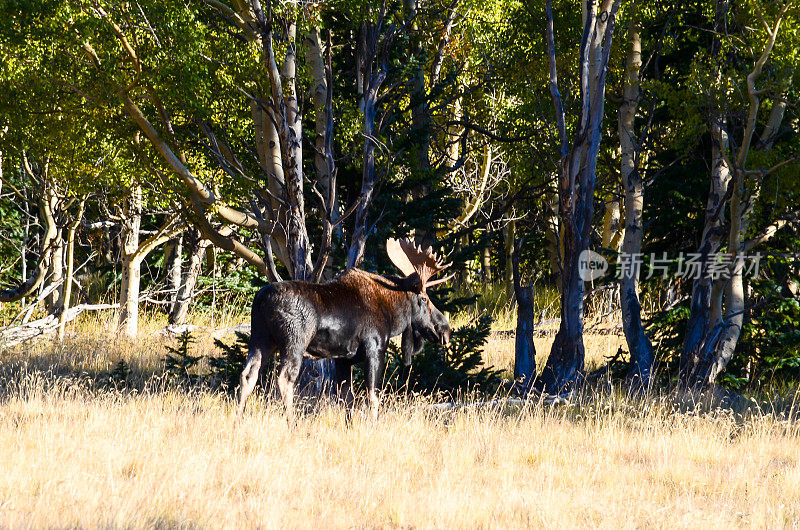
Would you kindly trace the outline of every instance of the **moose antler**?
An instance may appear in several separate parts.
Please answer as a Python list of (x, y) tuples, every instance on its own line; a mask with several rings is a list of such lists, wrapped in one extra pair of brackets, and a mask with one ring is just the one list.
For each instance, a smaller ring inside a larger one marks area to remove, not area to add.
[(436, 274), (450, 267), (452, 263), (443, 264), (443, 258), (434, 253), (432, 247), (424, 250), (409, 239), (398, 240), (394, 239), (388, 239), (386, 245), (390, 260), (407, 276), (417, 272), (422, 284), (422, 290), (453, 278), (454, 274), (432, 281), (428, 281)]

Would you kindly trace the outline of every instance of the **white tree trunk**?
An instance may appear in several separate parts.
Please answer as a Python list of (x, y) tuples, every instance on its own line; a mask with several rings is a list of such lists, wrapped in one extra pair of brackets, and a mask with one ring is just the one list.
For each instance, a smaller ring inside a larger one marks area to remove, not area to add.
[(615, 192), (615, 195), (606, 202), (603, 220), (603, 227), (601, 244), (602, 248), (610, 250), (614, 252), (619, 252), (623, 240), (622, 213), (622, 204), (624, 199)]
[(175, 239), (174, 243), (165, 248), (165, 255), (169, 257), (169, 267), (168, 272), (171, 308), (171, 313), (174, 309), (179, 296), (179, 292), (181, 285), (181, 281), (183, 262), (183, 245), (184, 237), (182, 233)]
[(127, 337), (132, 339), (137, 337), (138, 331), (139, 307), (140, 282), (141, 261), (135, 257), (129, 257), (123, 260), (122, 267), (122, 273), (120, 301), (120, 331)]
[(709, 259), (719, 250), (721, 239), (721, 231), (724, 224), (724, 206), (725, 196), (730, 176), (730, 169), (722, 154), (728, 147), (728, 137), (724, 122), (718, 117), (711, 125), (712, 135), (715, 139), (712, 144), (712, 169), (710, 177), (710, 186), (705, 217), (705, 223), (698, 251), (702, 262), (700, 278), (694, 280), (689, 317), (681, 360), (681, 381), (688, 386), (693, 386), (696, 372), (701, 359), (701, 347), (709, 329), (712, 306), (712, 281), (708, 273)]
[(59, 315), (59, 321), (58, 336), (59, 340), (64, 339), (67, 314), (70, 307), (72, 292), (72, 286), (74, 279), (74, 259), (75, 237), (76, 231), (83, 216), (85, 201), (85, 197), (81, 199), (77, 214), (67, 229), (66, 246), (66, 270), (64, 280), (62, 306)]
[(60, 234), (54, 241), (54, 247), (50, 265), (49, 276), (50, 283), (61, 283), (60, 287), (54, 290), (52, 294), (47, 298), (48, 314), (55, 314), (59, 312), (62, 306), (63, 301), (64, 265), (64, 241)]
[(326, 97), (328, 89), (325, 68), (323, 48), (319, 33), (319, 29), (315, 27), (310, 32), (305, 41), (307, 56), (313, 80), (312, 95), (315, 111), (315, 145), (314, 164), (318, 183), (323, 196), (327, 198), (333, 190), (331, 188), (331, 176), (325, 154), (325, 142), (327, 123), (325, 111), (326, 103)]
[(488, 245), (483, 248), (482, 252), (481, 265), (482, 275), (484, 283), (489, 283), (492, 281), (491, 258), (491, 253)]
[[(715, 384), (717, 377), (725, 369), (733, 355), (741, 333), (745, 310), (745, 294), (743, 274), (745, 256), (748, 245), (745, 239), (750, 223), (753, 208), (760, 194), (762, 176), (748, 177), (746, 172), (749, 152), (754, 136), (761, 104), (760, 92), (755, 85), (770, 54), (775, 43), (782, 18), (781, 14), (770, 33), (769, 38), (760, 57), (747, 78), (748, 93), (750, 105), (742, 142), (738, 150), (735, 163), (733, 190), (729, 205), (731, 218), (728, 245), (733, 261), (730, 271), (730, 279), (725, 283), (724, 300), (724, 321), (718, 322), (721, 330), (712, 355), (707, 355), (712, 359), (706, 382), (710, 385)], [(766, 125), (761, 135), (760, 150), (765, 151), (769, 150), (781, 125), (785, 109), (784, 98), (775, 101)], [(729, 153), (729, 159), (733, 157), (733, 153)]]
[[(285, 181), (281, 153), (280, 140), (275, 126), (273, 113), (263, 109), (258, 102), (251, 101), (251, 113), (253, 120), (254, 132), (259, 163), (264, 174), (269, 194), (267, 198), (269, 205), (269, 218), (275, 221), (282, 227), (287, 226), (288, 215), (287, 210), (281, 200), (287, 201), (285, 190)], [(284, 266), (291, 272), (291, 265), (287, 248), (287, 242), (283, 230), (272, 230), (270, 237), (273, 252)]]
[[(744, 318), (744, 305), (743, 258), (749, 244), (743, 240), (749, 226), (751, 212), (760, 192), (762, 175), (748, 177), (747, 168), (749, 153), (755, 133), (761, 100), (761, 93), (755, 85), (773, 49), (783, 17), (790, 6), (786, 3), (772, 28), (765, 22), (768, 38), (760, 56), (747, 78), (747, 91), (749, 98), (748, 114), (742, 138), (738, 143), (735, 157), (730, 149), (726, 131), (717, 125), (717, 119), (711, 124), (715, 151), (712, 156), (715, 167), (725, 165), (725, 181), (727, 185), (732, 173), (730, 207), (730, 227), (728, 237), (728, 248), (733, 262), (729, 279), (717, 279), (709, 290), (709, 279), (704, 266), (701, 279), (695, 282), (689, 325), (681, 363), (681, 381), (685, 386), (696, 387), (713, 385), (732, 357), (739, 339)], [(779, 107), (771, 116), (762, 137), (762, 147), (768, 149), (775, 132), (779, 129), (783, 113)], [(718, 249), (719, 230), (709, 230), (708, 212), (703, 239), (716, 240)], [(728, 0), (717, 0), (717, 25), (722, 20), (728, 6)], [(721, 212), (724, 205), (722, 198), (714, 206)], [(707, 256), (705, 247), (701, 247), (702, 256)], [(722, 226), (720, 214), (717, 226)], [(712, 174), (712, 193), (715, 184)], [(710, 194), (709, 205), (714, 197)], [(715, 50), (720, 45), (715, 41)], [(731, 162), (735, 167), (726, 167)], [(707, 294), (711, 290), (710, 301)]]
[(135, 185), (131, 190), (125, 206), (125, 217), (122, 224), (121, 244), (122, 264), (122, 274), (120, 298), (119, 331), (129, 338), (135, 338), (138, 332), (138, 324), (141, 259), (138, 255), (142, 205), (142, 191), (140, 186)]
[(380, 35), (378, 31), (382, 25), (376, 24), (362, 25), (362, 44), (360, 48), (358, 57), (359, 69), (363, 70), (364, 74), (363, 137), (364, 136), (362, 172), (362, 183), (358, 206), (355, 213), (355, 220), (352, 238), (348, 249), (347, 260), (347, 267), (358, 267), (363, 259), (365, 246), (368, 235), (367, 217), (375, 188), (375, 122), (378, 93), (386, 77), (386, 71), (378, 59)]
[(313, 266), (310, 260), (310, 245), (307, 232), (304, 201), (303, 140), (302, 118), (297, 97), (296, 78), (296, 35), (297, 27), (296, 20), (290, 20), (288, 24), (288, 44), (282, 73), (283, 83), (283, 106), (284, 118), (279, 129), (287, 187), (291, 207), (289, 213), (288, 232), (290, 260), (293, 270), (293, 278), (297, 280), (309, 280), (313, 272)]
[(315, 124), (315, 151), (314, 162), (316, 173), (316, 179), (323, 204), (321, 210), (323, 228), (315, 264), (315, 281), (333, 278), (334, 272), (329, 256), (333, 249), (334, 233), (340, 241), (343, 236), (341, 223), (336, 223), (340, 216), (336, 188), (336, 176), (332, 137), (333, 133), (332, 82), (331, 36), (329, 31), (328, 42), (327, 61), (319, 34), (319, 29), (315, 27), (311, 31), (305, 42), (313, 80), (313, 99), (316, 117)]
[[(640, 96), (639, 70), (641, 66), (641, 40), (638, 27), (634, 21), (629, 28), (629, 38), (631, 46), (628, 56), (624, 86), (623, 101), (619, 111), (619, 130), (621, 153), (621, 178), (624, 189), (625, 229), (621, 252), (626, 257), (637, 255), (642, 251), (643, 227), (644, 188), (637, 158), (635, 129), (634, 124)], [(649, 384), (654, 359), (652, 346), (643, 328), (638, 289), (638, 275), (635, 267), (628, 267), (622, 276), (620, 288), (620, 302), (622, 313), (622, 325), (631, 357), (628, 375), (634, 383), (646, 388)]]
[(190, 252), (188, 265), (181, 276), (180, 285), (176, 302), (170, 315), (170, 324), (177, 325), (185, 324), (191, 302), (198, 278), (202, 268), (203, 259), (211, 242), (206, 239), (199, 239), (190, 246)]
[[(550, 88), (555, 108), (560, 140), (559, 189), (560, 211), (564, 242), (560, 325), (549, 356), (541, 375), (541, 383), (547, 393), (560, 393), (571, 389), (582, 380), (584, 365), (583, 320), (583, 305), (584, 283), (579, 272), (579, 257), (588, 247), (594, 210), (594, 193), (596, 178), (596, 166), (602, 132), (608, 63), (616, 17), (621, 0), (604, 0), (601, 7), (593, 0), (581, 3), (585, 8), (580, 60), (581, 108), (574, 144), (569, 146), (562, 101), (558, 89), (551, 0), (546, 5), (548, 54), (550, 67)], [(599, 62), (594, 53), (599, 49)]]
[(793, 74), (785, 82), (786, 89), (773, 98), (771, 111), (767, 123), (762, 132), (757, 148), (762, 151), (766, 151), (771, 148), (779, 132), (788, 103), (788, 87), (792, 86)]

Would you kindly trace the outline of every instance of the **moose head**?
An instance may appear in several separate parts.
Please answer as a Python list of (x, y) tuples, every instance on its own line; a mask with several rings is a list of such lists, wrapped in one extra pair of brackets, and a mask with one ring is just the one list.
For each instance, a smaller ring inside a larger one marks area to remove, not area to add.
[(426, 251), (409, 239), (398, 240), (390, 239), (386, 242), (387, 253), (391, 261), (405, 276), (401, 283), (411, 295), (411, 323), (402, 335), (401, 344), (405, 364), (410, 365), (412, 359), (422, 348), (424, 340), (435, 341), (445, 346), (449, 344), (451, 331), (447, 318), (433, 304), (427, 294), (426, 289), (446, 281), (454, 276), (453, 274), (446, 277), (431, 281), (432, 277), (449, 267), (451, 263), (443, 264), (443, 260), (429, 246)]

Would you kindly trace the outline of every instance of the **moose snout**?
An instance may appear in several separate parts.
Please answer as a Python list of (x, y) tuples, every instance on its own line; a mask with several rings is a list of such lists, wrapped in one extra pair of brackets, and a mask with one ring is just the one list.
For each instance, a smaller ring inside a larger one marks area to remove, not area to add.
[(445, 346), (449, 345), (450, 341), (450, 334), (451, 334), (449, 329), (448, 329), (441, 331), (440, 337), (440, 341), (443, 346)]

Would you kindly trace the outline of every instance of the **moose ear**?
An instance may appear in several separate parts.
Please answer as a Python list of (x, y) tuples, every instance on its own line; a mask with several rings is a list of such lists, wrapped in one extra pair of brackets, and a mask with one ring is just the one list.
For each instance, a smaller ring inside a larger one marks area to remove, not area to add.
[(419, 275), (415, 272), (403, 279), (403, 286), (405, 290), (417, 293), (422, 293), (423, 289), (422, 281)]

